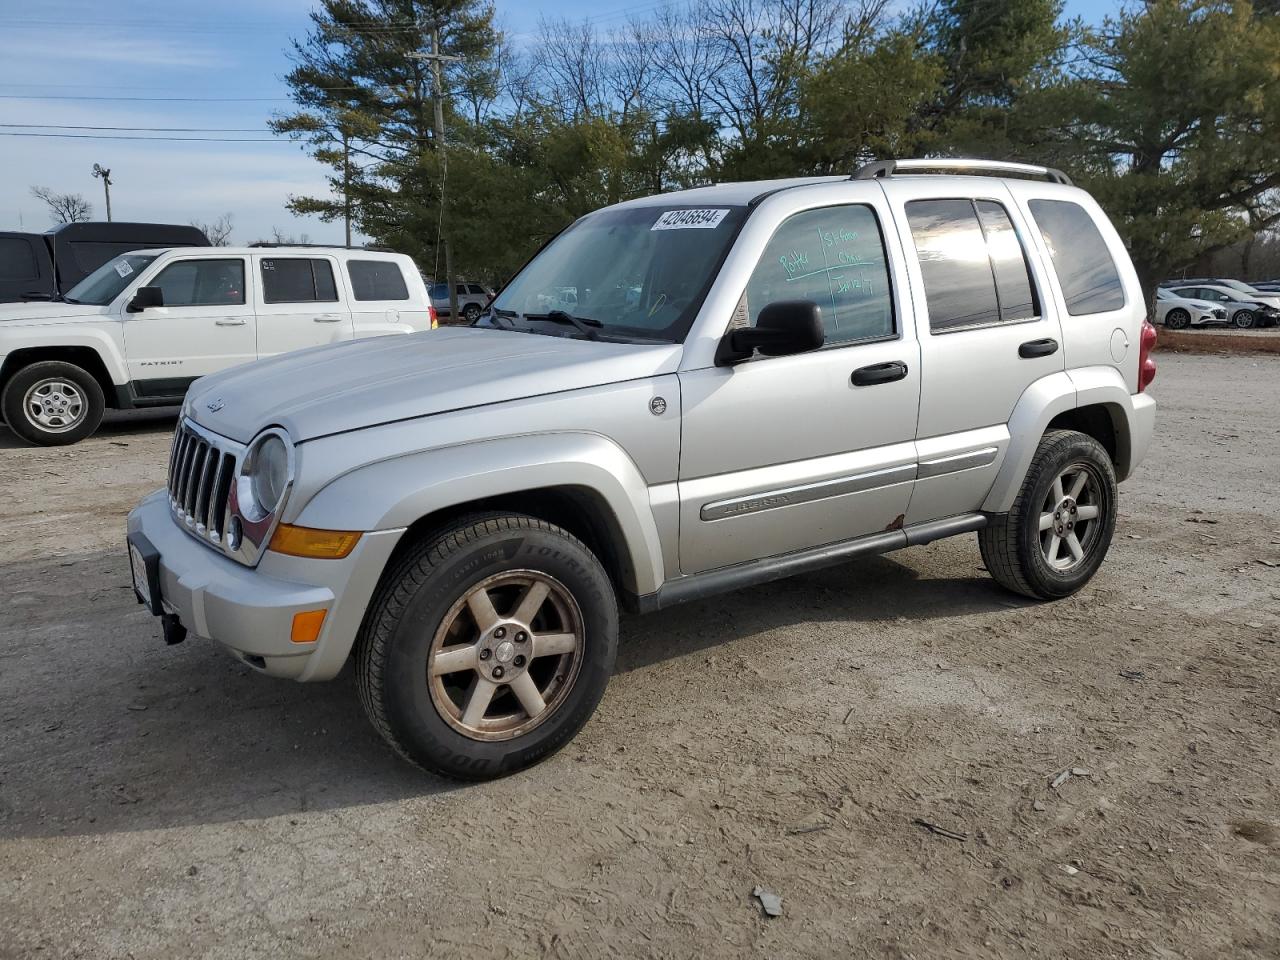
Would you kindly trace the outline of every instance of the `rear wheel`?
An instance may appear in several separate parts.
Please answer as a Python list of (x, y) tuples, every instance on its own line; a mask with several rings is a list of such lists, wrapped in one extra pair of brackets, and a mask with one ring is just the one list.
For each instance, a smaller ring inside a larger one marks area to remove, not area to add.
[(1176, 308), (1171, 310), (1166, 314), (1165, 321), (1166, 328), (1175, 330), (1184, 329), (1190, 325), (1190, 316), (1189, 312), (1181, 308)]
[(5, 422), (22, 438), (34, 444), (49, 446), (76, 443), (93, 433), (101, 422), (105, 409), (105, 400), (102, 389), (94, 377), (81, 367), (62, 361), (41, 361), (20, 370), (8, 381), (0, 398)]
[(365, 710), (378, 731), (404, 758), (433, 772), (461, 779), (490, 779), (532, 765), (565, 745), (593, 714), (612, 672), (617, 642), (617, 608), (612, 586), (600, 563), (582, 543), (562, 529), (527, 516), (485, 514), (422, 540), (386, 578), (363, 624), (356, 655), (358, 685)]
[(981, 551), (986, 568), (999, 583), (1012, 591), (1040, 599), (1056, 599), (1070, 595), (1085, 585), (1102, 563), (1111, 542), (1115, 526), (1117, 490), (1114, 468), (1106, 451), (1091, 437), (1075, 431), (1051, 431), (1042, 438), (1010, 513), (993, 518), (989, 526), (978, 533)]
[(1250, 329), (1254, 327), (1256, 323), (1256, 317), (1253, 311), (1242, 309), (1235, 312), (1232, 316), (1232, 322), (1235, 327), (1242, 329)]

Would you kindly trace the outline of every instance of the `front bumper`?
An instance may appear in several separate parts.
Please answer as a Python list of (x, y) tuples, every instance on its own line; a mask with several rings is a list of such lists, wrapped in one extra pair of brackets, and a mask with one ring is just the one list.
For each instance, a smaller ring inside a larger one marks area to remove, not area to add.
[[(303, 681), (330, 679), (339, 672), (349, 653), (370, 598), (403, 529), (365, 533), (354, 551), (343, 560), (319, 560), (290, 557), (267, 551), (256, 568), (250, 568), (214, 551), (182, 530), (172, 516), (165, 491), (158, 491), (145, 499), (129, 514), (127, 531), (141, 533), (159, 552), (160, 605), (164, 613), (174, 614), (191, 635), (216, 641), (244, 662), (267, 674)], [(324, 625), (316, 642), (300, 644), (290, 640), (293, 617), (297, 612), (326, 609)]]

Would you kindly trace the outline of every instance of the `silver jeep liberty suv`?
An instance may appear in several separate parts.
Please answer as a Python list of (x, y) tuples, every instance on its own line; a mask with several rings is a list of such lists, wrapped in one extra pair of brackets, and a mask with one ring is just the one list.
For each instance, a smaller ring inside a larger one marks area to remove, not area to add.
[(1056, 170), (1009, 163), (928, 160), (877, 163), (848, 176), (720, 185), (622, 203), (582, 217), (547, 246), (505, 287), (474, 326), (307, 349), (204, 378), (190, 390), (173, 444), (167, 488), (147, 497), (128, 518), (128, 543), (138, 598), (161, 619), (166, 640), (206, 637), (262, 672), (299, 681), (329, 680), (353, 658), (361, 697), (373, 725), (405, 759), (454, 778), (491, 778), (537, 762), (568, 742), (597, 708), (614, 664), (619, 608), (645, 612), (876, 553), (976, 530), (985, 564), (1000, 585), (1034, 598), (1061, 598), (1081, 588), (1102, 564), (1116, 525), (1117, 487), (1146, 453), (1156, 406), (1145, 390), (1155, 373), (1143, 294), (1120, 239), (1096, 203)]

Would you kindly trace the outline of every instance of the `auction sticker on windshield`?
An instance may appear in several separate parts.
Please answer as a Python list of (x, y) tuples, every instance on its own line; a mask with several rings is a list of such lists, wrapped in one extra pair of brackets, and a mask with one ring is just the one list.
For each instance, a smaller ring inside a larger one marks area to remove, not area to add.
[(122, 260), (114, 265), (114, 268), (117, 273), (122, 279), (127, 277), (133, 273), (133, 269), (130, 263), (126, 260)]
[(695, 229), (712, 229), (718, 226), (729, 212), (726, 207), (716, 209), (688, 209), (667, 211), (661, 214), (650, 230)]

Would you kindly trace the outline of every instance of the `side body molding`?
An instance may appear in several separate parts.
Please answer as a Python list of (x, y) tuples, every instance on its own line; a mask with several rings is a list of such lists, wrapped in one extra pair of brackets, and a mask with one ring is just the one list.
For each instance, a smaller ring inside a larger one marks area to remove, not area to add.
[(649, 501), (649, 488), (634, 462), (617, 444), (599, 434), (567, 432), (523, 435), (439, 448), (376, 462), (338, 476), (309, 500), (293, 523), (310, 527), (367, 531), (407, 527), (427, 514), (472, 500), (551, 487), (581, 488), (599, 497), (611, 512), (622, 537), (628, 590), (640, 595), (655, 592), (665, 579), (661, 543)]

